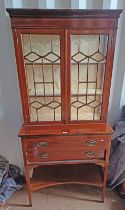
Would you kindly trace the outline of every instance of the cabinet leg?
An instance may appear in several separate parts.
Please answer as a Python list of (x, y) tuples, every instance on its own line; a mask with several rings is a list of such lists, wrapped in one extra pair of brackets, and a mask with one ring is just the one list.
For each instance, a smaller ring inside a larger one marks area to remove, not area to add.
[(104, 170), (104, 172), (103, 185), (101, 197), (101, 202), (104, 202), (106, 190), (106, 184), (108, 173), (108, 164), (106, 164)]
[(105, 197), (105, 193), (106, 189), (103, 188), (105, 187), (102, 187), (101, 192), (101, 201), (103, 204)]
[(27, 167), (25, 167), (25, 171), (26, 179), (27, 188), (29, 200), (29, 205), (31, 208), (32, 204), (32, 195), (31, 188), (30, 181), (29, 168)]

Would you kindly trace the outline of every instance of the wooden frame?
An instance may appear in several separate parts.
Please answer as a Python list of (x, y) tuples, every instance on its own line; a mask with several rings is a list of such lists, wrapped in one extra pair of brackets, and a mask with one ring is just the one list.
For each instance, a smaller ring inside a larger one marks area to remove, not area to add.
[[(108, 172), (108, 168), (110, 149), (112, 130), (110, 126), (107, 122), (108, 107), (111, 79), (115, 45), (116, 33), (117, 29), (118, 19), (122, 10), (52, 10), (30, 9), (7, 9), (11, 19), (17, 65), (20, 88), (23, 112), (24, 119), (24, 123), (19, 133), (21, 138), (24, 161), (29, 199), (29, 205), (32, 206), (32, 191), (49, 186), (61, 184), (73, 183), (97, 186), (102, 189), (101, 201), (104, 201), (106, 189), (106, 183)], [(61, 38), (61, 82), (62, 114), (62, 118), (61, 122), (30, 122), (29, 114), (27, 90), (26, 89), (26, 81), (24, 71), (24, 60), (22, 50), (21, 39), (20, 35), (25, 33), (38, 34), (59, 34)], [(70, 97), (71, 93), (70, 86), (70, 50), (70, 34), (108, 34), (108, 45), (106, 59), (106, 66), (103, 93), (101, 120), (84, 120), (70, 121)], [(88, 174), (93, 172), (93, 177), (89, 176), (89, 178), (81, 173), (81, 168), (85, 169), (87, 163)], [(72, 173), (67, 176), (65, 172), (65, 168), (68, 165)], [(104, 169), (103, 178), (98, 172), (99, 167)], [(34, 176), (30, 179), (29, 171), (34, 168)], [(80, 174), (73, 177), (72, 175), (75, 170)], [(58, 177), (53, 177), (53, 171), (57, 171)], [(61, 170), (61, 175), (59, 174), (59, 170)], [(49, 176), (48, 180), (44, 179)]]
[[(61, 55), (64, 55), (64, 47), (63, 49), (64, 41), (64, 30), (58, 30), (58, 33), (56, 29), (50, 30), (42, 30), (44, 29), (34, 30), (29, 29), (21, 30), (17, 29), (16, 31), (14, 30), (13, 34), (15, 47), (16, 53), (17, 56), (16, 56), (18, 68), (18, 76), (19, 80), (20, 88), (22, 103), (22, 107), (24, 111), (24, 123), (28, 124), (35, 124), (37, 123), (30, 122), (29, 110), (28, 103), (28, 97), (26, 84), (25, 69), (24, 65), (25, 66), (23, 58), (23, 53), (21, 39), (21, 35), (24, 34), (30, 34), (28, 33), (35, 34), (47, 34), (60, 35), (60, 43)], [(62, 86), (63, 86), (64, 81), (63, 80), (59, 80), (61, 81), (61, 92), (62, 110), (61, 108), (62, 121), (57, 123), (63, 123), (65, 120), (65, 100), (65, 92), (66, 92)], [(64, 66), (64, 56), (61, 56), (61, 67), (60, 65), (61, 78), (63, 78), (65, 77)], [(44, 123), (43, 121), (42, 124)], [(54, 122), (49, 122), (52, 123)], [(19, 55), (19, 59), (18, 57)], [(21, 59), (21, 63), (20, 61)]]
[[(26, 122), (26, 124), (43, 124), (54, 123), (54, 122), (36, 122), (30, 122), (28, 103), (27, 97), (28, 99), (26, 84), (25, 72), (24, 65), (22, 48), (20, 35), (23, 34), (30, 34), (28, 33), (35, 34), (59, 34), (61, 39), (61, 89), (62, 107), (61, 111), (62, 115), (62, 119), (61, 122), (64, 123), (75, 123), (77, 122), (75, 121), (70, 121), (70, 100), (69, 102), (70, 96), (70, 35), (73, 34), (105, 34), (109, 36), (108, 46), (107, 53), (107, 57), (110, 57), (110, 60), (107, 60), (106, 64), (106, 68), (104, 85), (104, 89), (102, 107), (101, 120), (91, 120), (87, 120), (87, 122), (107, 122), (108, 106), (109, 96), (110, 90), (111, 76), (112, 72), (113, 58), (114, 54), (112, 52), (113, 46), (115, 42), (114, 38), (116, 35), (116, 31), (114, 31), (114, 35), (111, 30), (95, 30), (91, 32), (91, 30), (67, 30), (66, 32), (63, 30), (57, 30), (59, 31), (53, 29), (49, 30), (41, 29), (43, 30), (24, 29), (20, 30), (18, 29), (17, 28), (16, 33), (14, 29), (14, 37), (15, 49), (17, 49), (16, 53), (17, 57), (18, 72), (20, 84), (21, 95), (22, 101), (22, 105), (24, 112), (24, 122)], [(63, 87), (64, 82), (67, 85), (65, 89)], [(64, 72), (64, 66), (66, 66), (67, 71)], [(78, 121), (77, 123), (84, 123), (84, 121)], [(64, 61), (64, 53), (66, 58)], [(59, 124), (59, 122), (55, 122), (55, 123), (55, 124)], [(67, 64), (64, 64), (66, 60)], [(68, 46), (68, 49), (65, 48)], [(19, 60), (18, 57), (18, 53), (19, 55)], [(21, 59), (21, 64), (20, 62)]]

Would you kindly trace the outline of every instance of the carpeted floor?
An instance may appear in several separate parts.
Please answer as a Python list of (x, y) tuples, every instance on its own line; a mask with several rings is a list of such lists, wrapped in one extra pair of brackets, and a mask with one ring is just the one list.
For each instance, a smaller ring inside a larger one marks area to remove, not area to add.
[(3, 208), (1, 206), (0, 210), (53, 210), (125, 210), (125, 200), (119, 198), (116, 192), (114, 191), (107, 191), (106, 196), (105, 202), (101, 203), (99, 202), (100, 198), (100, 191), (97, 189), (92, 187), (88, 187), (80, 185), (64, 185), (60, 186), (52, 187), (41, 190), (34, 192), (33, 192), (32, 196), (33, 206), (28, 208), (27, 203), (28, 205), (28, 200), (27, 193), (25, 189), (20, 190), (20, 191), (15, 193), (15, 194), (8, 202), (8, 206), (7, 206)]

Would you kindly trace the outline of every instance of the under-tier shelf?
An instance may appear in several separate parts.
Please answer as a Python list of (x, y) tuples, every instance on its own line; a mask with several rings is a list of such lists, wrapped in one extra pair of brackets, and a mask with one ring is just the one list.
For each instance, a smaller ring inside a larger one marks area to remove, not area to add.
[(31, 179), (31, 187), (32, 191), (50, 186), (65, 184), (72, 183), (83, 184), (87, 185), (96, 186), (100, 188), (103, 186), (103, 183), (101, 175), (101, 167), (94, 164), (85, 164), (71, 165), (67, 164), (69, 165), (57, 165), (41, 166), (34, 169), (33, 175)]

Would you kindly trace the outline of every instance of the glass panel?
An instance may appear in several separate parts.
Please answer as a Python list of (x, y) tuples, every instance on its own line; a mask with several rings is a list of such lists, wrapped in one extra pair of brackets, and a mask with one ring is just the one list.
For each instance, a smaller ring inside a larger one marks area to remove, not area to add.
[(61, 96), (60, 73), (60, 36), (58, 35), (52, 35), (26, 34), (22, 34), (23, 53), (24, 57), (25, 67), (25, 73), (27, 84), (27, 88), (29, 107), (30, 117), (30, 121), (34, 122), (43, 121), (61, 121)]
[(72, 35), (71, 38), (71, 120), (100, 120), (101, 114), (102, 100), (103, 92), (104, 76), (105, 72), (106, 56), (107, 51), (108, 35)]

